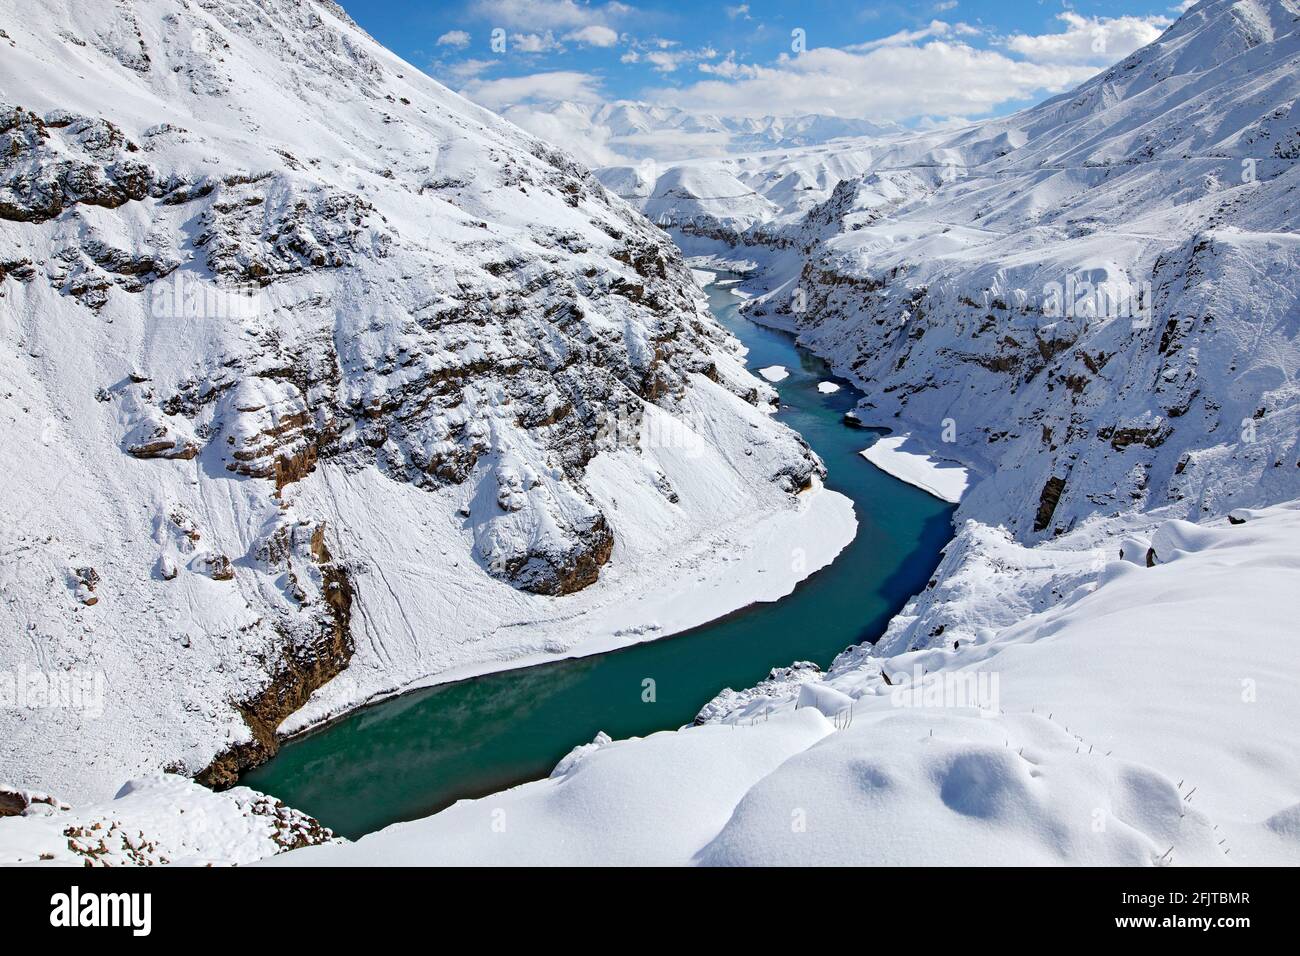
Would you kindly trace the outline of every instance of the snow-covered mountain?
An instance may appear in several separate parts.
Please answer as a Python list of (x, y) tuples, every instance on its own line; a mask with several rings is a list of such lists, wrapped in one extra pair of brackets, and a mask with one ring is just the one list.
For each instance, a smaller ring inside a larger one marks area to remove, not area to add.
[[(775, 392), (745, 371), (737, 342), (713, 321), (676, 247), (568, 157), (442, 87), (379, 46), (332, 3), (313, 0), (15, 0), (0, 10), (0, 310), (5, 448), (0, 672), (29, 705), (0, 709), (0, 779), (77, 802), (110, 797), (125, 779), (166, 765), (220, 785), (273, 750), (282, 720), (300, 727), (416, 681), (447, 678), (665, 634), (790, 589), (789, 541), (807, 538), (809, 572), (827, 563), (854, 534), (850, 503), (817, 487), (822, 465), (799, 438), (765, 414)], [(721, 586), (688, 607), (675, 598), (684, 580), (714, 574)]]
[(829, 198), (839, 182), (861, 176), (873, 167), (881, 150), (881, 141), (873, 138), (811, 148), (745, 154), (673, 164), (644, 163), (603, 166), (594, 173), (606, 187), (641, 210), (658, 225), (671, 231), (679, 241), (696, 237), (718, 240), (728, 247), (763, 241), (779, 244), (783, 241), (772, 236), (779, 224), (792, 224)]
[[(1026, 543), (1061, 535), (1091, 516), (1150, 513), (1194, 520), (1300, 496), (1297, 314), (1300, 310), (1300, 167), (1300, 11), (1294, 0), (1206, 0), (1190, 10), (1157, 40), (1077, 89), (1012, 117), (956, 131), (824, 149), (750, 168), (738, 160), (668, 169), (640, 205), (690, 252), (758, 262), (750, 316), (797, 329), (802, 340), (863, 382), (868, 394), (859, 417), (899, 429), (972, 464), (984, 477), (965, 499), (960, 516), (1004, 525)], [(796, 161), (827, 198), (807, 210), (772, 190)], [(861, 173), (832, 181), (829, 157), (861, 167)]]
[(693, 113), (674, 107), (655, 106), (638, 102), (589, 103), (556, 101), (513, 105), (503, 108), (500, 113), (521, 127), (562, 148), (592, 167), (666, 161), (812, 146), (851, 137), (880, 136), (901, 132), (903, 128), (891, 122), (875, 122), (857, 118), (812, 114), (787, 117), (751, 117)]

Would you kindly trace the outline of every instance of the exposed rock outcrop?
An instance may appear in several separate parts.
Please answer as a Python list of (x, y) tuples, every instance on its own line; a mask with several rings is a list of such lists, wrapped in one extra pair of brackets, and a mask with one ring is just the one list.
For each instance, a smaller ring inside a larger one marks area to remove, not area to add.
[(272, 757), (280, 747), (276, 730), (286, 717), (305, 704), (311, 693), (342, 671), (353, 655), (353, 638), (351, 632), (352, 585), (345, 569), (333, 559), (326, 542), (326, 524), (303, 521), (281, 524), (258, 548), (257, 559), (272, 571), (282, 573), (288, 595), (307, 613), (304, 617), (285, 618), (279, 625), (283, 639), (280, 659), (270, 662), (270, 680), (257, 692), (239, 701), (236, 705), (248, 729), (249, 739), (224, 750), (194, 776), (200, 783), (220, 789), (235, 785), (241, 772)]

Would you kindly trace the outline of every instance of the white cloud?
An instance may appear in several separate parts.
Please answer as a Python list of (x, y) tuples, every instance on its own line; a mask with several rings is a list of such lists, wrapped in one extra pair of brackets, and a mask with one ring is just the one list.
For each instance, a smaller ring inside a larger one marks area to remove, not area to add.
[(650, 63), (657, 72), (665, 73), (676, 71), (683, 59), (683, 55), (665, 51), (652, 51), (644, 55), (644, 60)]
[(934, 7), (935, 12), (946, 12), (955, 8), (959, 5), (958, 0), (941, 0), (941, 2), (937, 2)]
[(450, 46), (454, 48), (461, 49), (465, 48), (470, 43), (471, 37), (468, 32), (461, 30), (455, 30), (444, 33), (436, 39), (437, 46)]
[(983, 33), (978, 26), (934, 20), (926, 26), (842, 49), (819, 46), (796, 56), (785, 54), (769, 65), (738, 63), (733, 53), (717, 63), (700, 63), (699, 70), (710, 77), (683, 87), (646, 90), (643, 98), (692, 111), (751, 116), (816, 113), (884, 120), (910, 120), (920, 116), (951, 118), (982, 116), (1013, 104), (1067, 90), (1157, 37), (1168, 22), (1161, 16), (1084, 17), (1068, 11), (1059, 15), (1064, 31), (1040, 35), (1019, 34), (994, 40), (997, 49), (970, 46), (966, 39)]
[(508, 77), (492, 80), (476, 80), (465, 85), (459, 92), (482, 105), (498, 111), (507, 106), (531, 102), (566, 101), (593, 103), (604, 101), (600, 91), (600, 79), (594, 75), (575, 71), (553, 71), (522, 76)]
[[(818, 47), (797, 55), (785, 54), (766, 64), (738, 62), (734, 50), (719, 61), (716, 49), (684, 49), (676, 41), (655, 37), (635, 39), (588, 18), (561, 35), (564, 40), (593, 45), (627, 43), (620, 56), (622, 63), (644, 63), (665, 76), (693, 64), (699, 72), (693, 82), (671, 87), (666, 84), (642, 92), (644, 100), (692, 112), (751, 117), (814, 114), (918, 122), (925, 128), (958, 124), (1028, 101), (1068, 90), (1157, 36), (1168, 21), (1158, 16), (1084, 17), (1069, 11), (1058, 15), (1063, 27), (1058, 33), (988, 36), (987, 44), (971, 45), (968, 38), (986, 34), (982, 27), (936, 20), (923, 27), (844, 49)], [(696, 143), (685, 129), (654, 134), (670, 142), (636, 142), (626, 134), (613, 136), (608, 128), (593, 125), (588, 112), (553, 108), (558, 100), (590, 105), (605, 102), (598, 76), (566, 70), (486, 81), (466, 66), (464, 94), (507, 115), (535, 133), (569, 149), (591, 164), (617, 162), (619, 153), (712, 148), (712, 143)], [(546, 8), (555, 24), (574, 9), (610, 11), (616, 4), (588, 7), (561, 0), (479, 0), (483, 3), (514, 10)], [(554, 35), (544, 31), (532, 34), (541, 42)]]
[(1059, 33), (1036, 35), (1014, 34), (1004, 41), (1007, 48), (1037, 62), (1086, 63), (1105, 65), (1112, 63), (1156, 39), (1171, 22), (1163, 16), (1124, 16), (1113, 18), (1085, 17), (1069, 10), (1057, 15), (1067, 28)]
[(732, 19), (743, 19), (747, 20), (751, 19), (750, 12), (750, 8), (748, 4), (741, 4), (737, 5), (724, 7), (727, 16)]
[(473, 12), (490, 21), (493, 25), (536, 32), (547, 29), (578, 29), (592, 25), (610, 26), (625, 18), (633, 12), (633, 8), (616, 0), (600, 4), (579, 3), (574, 0), (476, 0), (472, 5)]
[(866, 51), (888, 46), (900, 46), (914, 43), (919, 40), (947, 35), (954, 29), (944, 21), (934, 20), (926, 27), (910, 31), (900, 31), (888, 36), (859, 44), (843, 47), (847, 50), (858, 51)]
[(515, 52), (534, 54), (552, 52), (562, 48), (550, 30), (543, 33), (515, 33), (510, 35), (510, 45)]
[(444, 65), (437, 65), (438, 74), (449, 79), (455, 83), (465, 82), (494, 67), (499, 65), (500, 61), (488, 59), (470, 59)]
[(647, 91), (644, 95), (648, 100), (695, 111), (752, 116), (817, 113), (885, 120), (909, 119), (920, 115), (977, 116), (1038, 94), (1062, 92), (1097, 72), (1092, 66), (1062, 63), (1033, 63), (1013, 59), (1000, 52), (973, 48), (964, 43), (935, 39), (923, 45), (882, 45), (864, 52), (817, 47), (796, 57), (783, 55), (772, 66), (718, 64), (717, 75), (738, 77), (733, 81), (710, 78), (682, 88)]
[(956, 128), (967, 124), (971, 121), (963, 117), (945, 117), (923, 116), (916, 121), (915, 128), (923, 131), (927, 131)]
[(657, 73), (670, 73), (689, 63), (711, 60), (718, 56), (718, 51), (711, 46), (707, 46), (697, 49), (679, 49), (680, 45), (679, 41), (658, 37), (654, 37), (644, 40), (632, 39), (629, 49), (620, 57), (620, 61), (627, 64), (644, 63), (650, 64)]
[(611, 47), (617, 44), (619, 36), (616, 31), (606, 26), (593, 24), (571, 32), (565, 35), (564, 39), (595, 47)]
[(725, 58), (717, 63), (701, 62), (697, 65), (699, 71), (707, 74), (711, 74), (731, 79), (739, 77), (756, 75), (758, 67), (737, 63), (735, 57), (735, 51), (729, 51)]

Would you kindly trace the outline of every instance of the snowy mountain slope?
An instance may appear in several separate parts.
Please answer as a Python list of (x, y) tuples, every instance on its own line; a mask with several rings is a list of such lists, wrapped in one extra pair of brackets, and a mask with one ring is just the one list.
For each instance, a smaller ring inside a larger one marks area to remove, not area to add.
[[(0, 12), (0, 317), (8, 514), (0, 573), (0, 669), (15, 682), (44, 685), (46, 703), (0, 711), (0, 775), (77, 802), (110, 796), (124, 779), (168, 765), (219, 784), (275, 748), (275, 727), (310, 700), (298, 726), (417, 681), (659, 636), (792, 588), (789, 547), (807, 545), (810, 571), (827, 563), (854, 533), (848, 500), (817, 489), (821, 465), (801, 441), (763, 411), (775, 393), (745, 371), (738, 344), (709, 317), (689, 271), (668, 239), (563, 155), (446, 90), (381, 48), (332, 4), (297, 0), (146, 0), (138, 3), (17, 0)], [(718, 586), (687, 610), (676, 598), (704, 573)]]
[[(959, 647), (874, 657), (846, 653), (825, 677), (804, 672), (790, 690), (753, 695), (719, 723), (627, 741), (599, 740), (576, 751), (548, 778), (343, 844), (309, 848), (275, 858), (282, 865), (405, 863), (684, 864), (1271, 865), (1300, 863), (1300, 763), (1292, 740), (1300, 709), (1292, 689), (1300, 678), (1293, 605), (1276, 596), (1296, 593), (1300, 502), (1208, 525), (1169, 520), (1158, 527), (1149, 544), (1159, 556), (1154, 566), (1110, 553), (1086, 583), (1039, 612), (1018, 611), (1012, 624), (988, 627)], [(1006, 542), (1003, 556), (1029, 549)]]
[(685, 250), (693, 252), (695, 239), (715, 240), (724, 245), (764, 243), (779, 247), (787, 243), (774, 226), (795, 222), (829, 197), (837, 183), (870, 170), (881, 150), (880, 141), (851, 139), (841, 144), (748, 154), (663, 165), (651, 163), (604, 166), (594, 173), (608, 189), (640, 208), (653, 222), (668, 230)]
[(1157, 41), (1063, 100), (1051, 101), (1015, 119), (1027, 144), (877, 221), (855, 223), (850, 213), (840, 234), (820, 241), (799, 275), (810, 300), (799, 321), (811, 343), (854, 343), (839, 358), (873, 385), (868, 418), (913, 420), (934, 435), (951, 418), (958, 441), (997, 463), (996, 477), (973, 489), (963, 514), (1004, 523), (1026, 541), (1058, 533), (1088, 514), (1156, 510), (1188, 517), (1223, 514), (1232, 507), (1275, 502), (1300, 493), (1297, 447), (1297, 280), (1300, 156), (1286, 144), (1300, 134), (1300, 116), (1290, 116), (1300, 91), (1300, 14), (1294, 4), (1280, 0), (1267, 8), (1280, 27), (1256, 43), (1256, 4), (1201, 3)]
[(708, 224), (723, 222), (727, 227), (742, 231), (754, 223), (768, 220), (775, 210), (774, 205), (747, 185), (725, 171), (714, 167), (679, 166), (670, 170), (656, 180), (654, 191), (641, 205), (642, 212), (654, 222), (670, 218), (671, 224), (681, 229), (687, 223)]
[[(1171, 26), (1162, 37), (1074, 91), (1019, 114), (954, 132), (902, 137), (845, 151), (865, 172), (833, 184), (828, 198), (804, 214), (782, 203), (767, 221), (755, 222), (749, 198), (729, 220), (725, 208), (711, 211), (710, 228), (700, 229), (699, 204), (687, 199), (655, 213), (689, 251), (756, 263), (750, 317), (798, 330), (802, 341), (860, 380), (868, 394), (859, 417), (919, 435), (988, 476), (966, 496), (960, 516), (1006, 526), (1023, 542), (1062, 534), (1088, 516), (1140, 512), (1195, 518), (1300, 495), (1296, 372), (1300, 203), (1300, 8), (1291, 0), (1204, 0)], [(804, 159), (807, 169), (822, 168), (824, 152)]]
[[(1152, 45), (1136, 52), (1076, 90), (1014, 116), (981, 122), (961, 129), (862, 137), (805, 149), (787, 149), (681, 163), (735, 175), (776, 206), (767, 220), (785, 224), (804, 217), (815, 203), (825, 202), (838, 182), (866, 177), (866, 186), (894, 180), (883, 197), (899, 204), (974, 191), (968, 180), (1037, 172), (1038, 177), (1015, 183), (1013, 195), (1030, 190), (1033, 200), (1001, 207), (990, 201), (980, 215), (999, 214), (1015, 225), (1040, 216), (1055, 204), (1070, 202), (1102, 180), (1108, 167), (1162, 159), (1183, 161), (1207, 157), (1252, 160), (1250, 174), (1261, 180), (1277, 174), (1277, 160), (1294, 159), (1297, 146), (1292, 108), (1295, 94), (1290, 58), (1293, 54), (1296, 13), (1288, 1), (1234, 3), (1220, 1), (1195, 6)], [(645, 178), (669, 174), (675, 165), (640, 168), (616, 166), (596, 172), (617, 193), (639, 203), (655, 189)], [(783, 230), (745, 225), (724, 238), (733, 243), (780, 242)], [(1163, 201), (1189, 195), (1186, 183), (1171, 183), (1158, 191), (1134, 189), (1131, 195), (1145, 201)], [(1238, 162), (1228, 178), (1240, 182), (1244, 168)], [(672, 225), (672, 209), (661, 209), (661, 223)]]

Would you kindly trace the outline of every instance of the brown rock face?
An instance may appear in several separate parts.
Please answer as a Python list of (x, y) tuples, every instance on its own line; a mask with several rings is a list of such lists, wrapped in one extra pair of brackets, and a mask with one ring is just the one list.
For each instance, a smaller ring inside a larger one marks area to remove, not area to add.
[(224, 555), (215, 555), (210, 559), (208, 564), (209, 570), (209, 576), (214, 580), (220, 581), (231, 580), (234, 578), (234, 571), (233, 566), (228, 557)]
[(30, 259), (25, 258), (0, 259), (0, 282), (11, 276), (17, 281), (24, 282), (30, 281), (35, 276), (35, 269)]
[(195, 442), (175, 435), (161, 423), (150, 436), (128, 445), (127, 450), (133, 457), (144, 459), (159, 459), (190, 460), (197, 456), (200, 447)]
[(0, 817), (22, 815), (32, 804), (45, 804), (60, 809), (68, 809), (68, 805), (47, 794), (17, 789), (11, 787), (0, 785)]
[(564, 564), (552, 568), (552, 573), (540, 575), (524, 586), (525, 590), (556, 596), (568, 594), (578, 591), (596, 582), (601, 568), (611, 558), (614, 542), (614, 536), (602, 514), (598, 515), (584, 541), (585, 547), (573, 554)]
[(28, 805), (27, 801), (21, 793), (9, 790), (0, 790), (0, 817), (21, 815)]
[(81, 567), (73, 570), (74, 587), (77, 598), (86, 606), (92, 606), (98, 603), (99, 598), (95, 593), (101, 579), (94, 567)]
[[(354, 593), (345, 570), (334, 562), (325, 542), (325, 525), (321, 523), (312, 529), (307, 550), (320, 575), (321, 611), (314, 634), (283, 633), (282, 655), (267, 686), (238, 705), (253, 738), (223, 752), (193, 778), (217, 790), (236, 785), (240, 773), (272, 758), (281, 746), (276, 730), (287, 717), (305, 704), (313, 692), (344, 670), (354, 650), (349, 618)], [(281, 529), (268, 540), (258, 556), (271, 563), (285, 566), (297, 587), (293, 560), (294, 536), (291, 530)]]
[(1034, 527), (1034, 532), (1040, 532), (1046, 529), (1049, 525), (1057, 505), (1066, 485), (1066, 479), (1053, 476), (1047, 480), (1041, 494), (1039, 506), (1036, 515)]
[(1150, 427), (1102, 428), (1097, 431), (1098, 438), (1109, 441), (1114, 450), (1121, 451), (1131, 445), (1138, 444), (1150, 448), (1159, 447), (1168, 437), (1172, 430), (1168, 425), (1158, 424)]
[(128, 155), (140, 149), (128, 141), (114, 125), (103, 119), (69, 117), (51, 126), (35, 114), (22, 108), (0, 104), (0, 219), (30, 223), (43, 222), (80, 203), (115, 208), (160, 190), (154, 170)]

